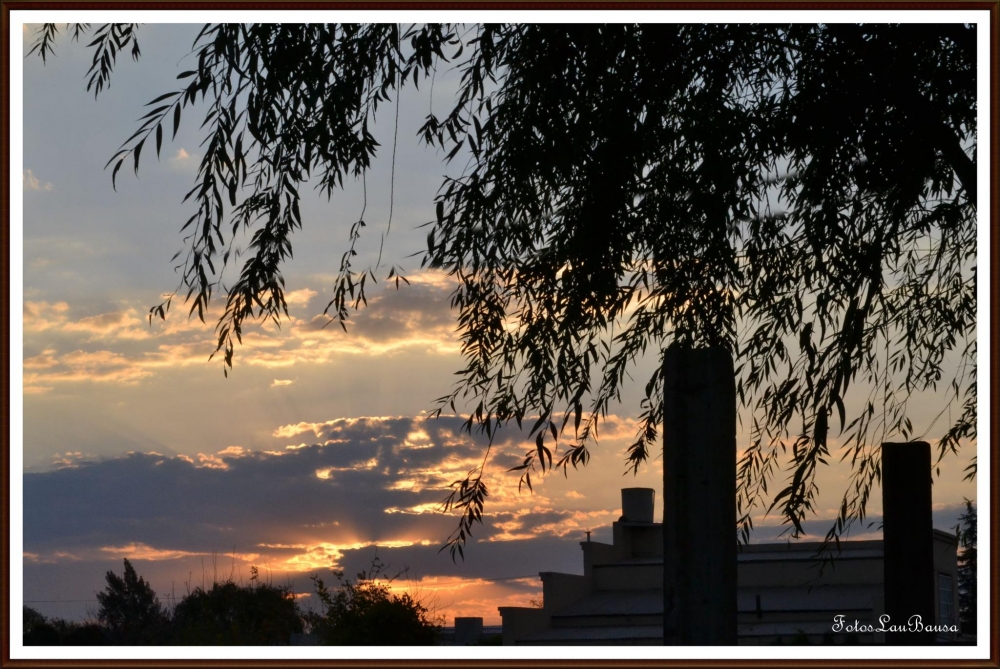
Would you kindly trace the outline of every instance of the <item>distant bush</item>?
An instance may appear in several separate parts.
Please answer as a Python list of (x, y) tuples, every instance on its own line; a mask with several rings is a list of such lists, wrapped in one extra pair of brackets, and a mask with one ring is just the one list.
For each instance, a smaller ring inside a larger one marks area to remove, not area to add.
[(110, 644), (107, 634), (99, 625), (92, 623), (81, 623), (68, 621), (61, 619), (49, 619), (31, 607), (23, 606), (23, 642), (25, 646), (48, 646), (57, 645), (80, 646), (101, 646)]
[(22, 617), (23, 621), (23, 634), (27, 635), (33, 631), (36, 628), (47, 623), (45, 616), (33, 608), (24, 604)]
[(252, 576), (249, 584), (243, 585), (232, 582), (216, 583), (208, 590), (198, 588), (184, 597), (175, 608), (173, 614), (174, 642), (181, 645), (289, 645), (291, 634), (303, 632), (303, 620), (289, 587), (261, 583), (255, 566), (251, 567)]
[(354, 582), (344, 578), (343, 572), (333, 572), (340, 586), (332, 593), (321, 578), (313, 577), (317, 595), (324, 609), (323, 613), (307, 614), (306, 618), (322, 644), (333, 645), (433, 645), (441, 628), (431, 620), (428, 609), (408, 593), (396, 594), (390, 589), (394, 577), (385, 576), (386, 565), (376, 556), (369, 570), (360, 572)]
[(312, 577), (323, 613), (301, 611), (290, 587), (261, 582), (256, 566), (251, 568), (251, 580), (246, 584), (228, 581), (213, 583), (210, 589), (199, 587), (188, 593), (170, 610), (162, 606), (149, 583), (137, 573), (130, 561), (125, 558), (122, 576), (108, 570), (105, 590), (97, 594), (99, 609), (96, 622), (80, 623), (48, 618), (25, 605), (23, 633), (24, 645), (289, 645), (293, 634), (302, 634), (307, 628), (324, 645), (432, 645), (437, 638), (441, 626), (432, 620), (429, 609), (410, 593), (394, 594), (391, 585), (395, 577), (385, 576), (386, 565), (375, 557), (369, 570), (360, 572), (353, 583), (337, 571), (333, 572), (340, 585), (332, 592), (318, 576)]
[(99, 625), (92, 623), (77, 625), (63, 637), (62, 644), (69, 646), (101, 646), (110, 645), (110, 642), (105, 632)]
[(61, 640), (57, 629), (43, 617), (41, 621), (35, 620), (30, 626), (30, 630), (26, 624), (22, 643), (26, 646), (42, 646), (61, 645)]

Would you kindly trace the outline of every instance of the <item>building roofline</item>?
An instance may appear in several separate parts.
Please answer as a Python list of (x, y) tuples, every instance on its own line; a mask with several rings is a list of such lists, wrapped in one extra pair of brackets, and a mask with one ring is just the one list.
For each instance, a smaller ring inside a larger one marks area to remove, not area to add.
[(958, 544), (958, 537), (955, 532), (951, 532), (934, 528), (932, 531), (934, 536), (946, 539), (953, 543)]

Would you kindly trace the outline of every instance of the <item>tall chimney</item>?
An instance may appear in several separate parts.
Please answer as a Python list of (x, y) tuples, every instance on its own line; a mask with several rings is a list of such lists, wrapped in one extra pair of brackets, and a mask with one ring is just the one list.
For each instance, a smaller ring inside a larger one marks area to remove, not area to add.
[(734, 364), (728, 352), (720, 348), (694, 349), (671, 346), (664, 356), (663, 436), (664, 440), (664, 643), (668, 645), (735, 645), (737, 641), (736, 536), (736, 405)]
[[(905, 626), (918, 615), (924, 625), (934, 625), (936, 620), (934, 601), (935, 575), (933, 556), (932, 489), (930, 445), (926, 442), (882, 443), (882, 474), (885, 608), (891, 620), (888, 626)], [(912, 632), (888, 632), (885, 643), (897, 645), (916, 645), (933, 643), (933, 634)]]

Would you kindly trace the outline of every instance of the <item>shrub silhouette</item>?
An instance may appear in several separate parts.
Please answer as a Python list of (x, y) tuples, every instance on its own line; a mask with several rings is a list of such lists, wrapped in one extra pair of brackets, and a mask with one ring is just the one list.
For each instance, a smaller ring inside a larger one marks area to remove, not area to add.
[(54, 626), (46, 621), (36, 625), (28, 632), (24, 634), (23, 642), (25, 646), (41, 646), (60, 645), (60, 638), (58, 632)]
[(109, 640), (102, 627), (92, 622), (79, 623), (57, 618), (49, 619), (33, 608), (24, 605), (23, 610), (23, 642), (25, 646), (46, 646), (55, 645), (78, 646), (97, 646), (108, 645)]
[(307, 619), (321, 643), (329, 645), (433, 645), (441, 628), (430, 619), (428, 608), (408, 593), (396, 594), (391, 591), (391, 584), (399, 575), (388, 577), (384, 575), (388, 566), (376, 556), (368, 570), (359, 572), (354, 582), (344, 578), (342, 571), (334, 571), (340, 587), (332, 594), (321, 578), (313, 577), (317, 595), (326, 612), (307, 614)]
[(27, 635), (32, 632), (35, 628), (40, 626), (46, 623), (46, 617), (33, 608), (24, 604), (23, 609), (22, 625), (23, 627), (23, 634)]
[(243, 585), (230, 581), (213, 584), (210, 590), (198, 588), (184, 597), (174, 609), (173, 625), (176, 643), (183, 645), (288, 645), (292, 633), (301, 633), (303, 629), (302, 618), (290, 588), (260, 582), (256, 567), (251, 567), (251, 583)]
[(74, 625), (62, 639), (62, 645), (69, 646), (101, 646), (110, 645), (108, 638), (104, 630), (98, 624), (91, 623), (80, 625)]
[(360, 572), (354, 582), (344, 578), (342, 571), (333, 572), (340, 585), (332, 592), (318, 576), (312, 577), (324, 612), (302, 612), (290, 587), (261, 582), (257, 567), (251, 567), (251, 579), (247, 585), (228, 580), (213, 583), (209, 590), (199, 586), (182, 598), (170, 613), (160, 603), (149, 583), (139, 575), (126, 558), (122, 577), (109, 570), (106, 575), (107, 587), (97, 595), (100, 606), (97, 624), (50, 619), (30, 607), (24, 606), (24, 645), (66, 645), (81, 646), (110, 645), (289, 645), (293, 633), (302, 633), (308, 626), (322, 644), (335, 645), (432, 645), (441, 627), (431, 617), (429, 608), (411, 593), (395, 594), (390, 585), (400, 574), (391, 577), (384, 575), (388, 566), (376, 556), (368, 570)]

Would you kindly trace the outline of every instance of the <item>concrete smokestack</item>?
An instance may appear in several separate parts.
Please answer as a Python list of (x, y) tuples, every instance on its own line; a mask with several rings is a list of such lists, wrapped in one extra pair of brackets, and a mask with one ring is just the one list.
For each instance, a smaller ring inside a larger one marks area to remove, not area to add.
[[(919, 615), (924, 625), (935, 625), (934, 587), (935, 582), (932, 511), (932, 489), (930, 445), (926, 442), (882, 443), (882, 474), (885, 604), (886, 612), (891, 618), (891, 625), (907, 625), (913, 616)], [(905, 645), (933, 644), (933, 634), (911, 632), (886, 633), (886, 644)]]
[(664, 378), (663, 430), (664, 438), (664, 643), (668, 645), (735, 645), (737, 641), (736, 536), (736, 404), (734, 364), (728, 352), (721, 348), (693, 349), (674, 346), (665, 351), (663, 372)]

